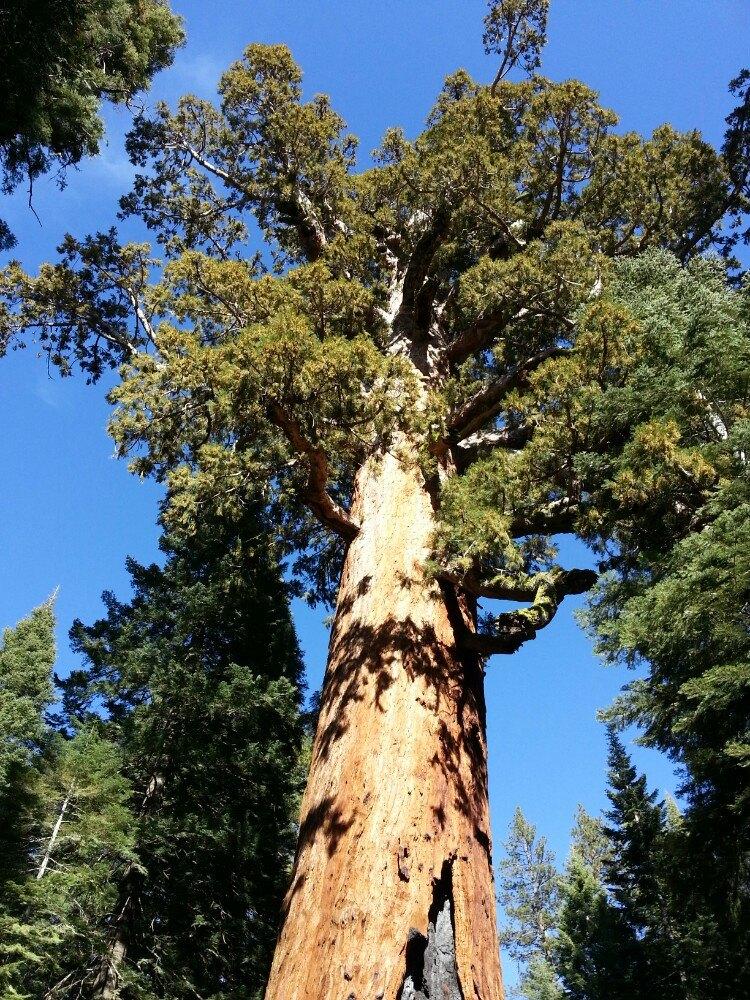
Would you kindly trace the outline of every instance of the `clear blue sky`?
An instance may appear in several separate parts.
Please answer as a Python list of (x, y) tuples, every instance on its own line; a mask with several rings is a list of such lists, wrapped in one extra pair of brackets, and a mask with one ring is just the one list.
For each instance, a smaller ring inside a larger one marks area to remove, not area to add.
[[(129, 476), (106, 435), (105, 386), (87, 387), (81, 377), (62, 380), (28, 349), (0, 360), (0, 463), (4, 511), (0, 523), (0, 625), (14, 623), (59, 585), (59, 670), (66, 671), (73, 661), (65, 636), (74, 616), (89, 622), (101, 613), (100, 592), (106, 588), (127, 594), (124, 560), (129, 553), (144, 562), (156, 557), (156, 489)], [(251, 40), (287, 42), (304, 69), (306, 94), (326, 91), (361, 140), (365, 157), (387, 127), (397, 124), (416, 134), (445, 75), (461, 65), (488, 81), (494, 69), (481, 50), (482, 0), (351, 0), (346, 4), (325, 0), (174, 0), (186, 20), (188, 43), (173, 67), (158, 78), (149, 98), (173, 99), (187, 90), (211, 97), (218, 74)], [(710, 140), (718, 143), (730, 104), (725, 85), (750, 58), (750, 3), (738, 0), (554, 0), (543, 72), (555, 79), (579, 77), (600, 91), (603, 101), (620, 114), (623, 128), (648, 133), (664, 120), (679, 128), (699, 127)], [(627, 679), (622, 672), (602, 667), (572, 619), (572, 600), (539, 639), (513, 658), (497, 658), (489, 664), (487, 683), (491, 794), (495, 843), (500, 845), (516, 803), (545, 832), (558, 855), (565, 857), (572, 816), (579, 800), (592, 812), (603, 806), (604, 732), (594, 717)], [(121, 145), (128, 114), (108, 113), (108, 143), (100, 158), (70, 174), (68, 187), (60, 193), (50, 181), (36, 184), (35, 203), (41, 226), (27, 208), (23, 193), (4, 200), (2, 212), (20, 238), (16, 254), (30, 270), (49, 257), (66, 230), (79, 235), (113, 223), (117, 197), (127, 189), (131, 172)], [(321, 614), (297, 607), (296, 616), (312, 688), (320, 682), (327, 640)], [(637, 760), (662, 791), (675, 786), (671, 766), (654, 753), (636, 752)], [(143, 235), (130, 225), (127, 237)]]

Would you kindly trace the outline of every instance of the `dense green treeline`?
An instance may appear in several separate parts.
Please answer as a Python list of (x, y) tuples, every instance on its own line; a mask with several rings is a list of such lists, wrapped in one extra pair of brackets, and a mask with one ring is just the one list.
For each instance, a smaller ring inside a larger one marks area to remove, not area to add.
[[(565, 869), (560, 875), (545, 840), (518, 810), (512, 825), (501, 870), (501, 899), (506, 917), (505, 945), (520, 964), (521, 978), (518, 994), (528, 1000), (611, 1000), (660, 996), (674, 1000), (697, 1000), (704, 997), (731, 1000), (747, 994), (750, 976), (746, 870), (738, 875), (737, 869), (705, 858), (723, 841), (721, 831), (707, 835), (688, 805), (682, 813), (673, 799), (661, 803), (634, 767), (618, 736), (609, 732), (608, 810), (599, 818), (579, 810)], [(529, 928), (543, 928), (543, 933), (529, 935)]]
[(304, 776), (300, 657), (288, 609), (288, 597), (257, 512), (247, 512), (232, 522), (207, 514), (196, 531), (164, 536), (165, 567), (130, 565), (134, 596), (127, 604), (105, 594), (107, 617), (87, 627), (76, 621), (70, 636), (87, 665), (60, 681), (61, 699), (52, 716), (53, 611), (48, 603), (6, 635), (0, 661), (4, 713), (0, 719), (3, 757), (2, 826), (5, 841), (0, 899), (0, 997), (73, 997), (174, 998), (260, 995), (269, 964), (295, 839), (298, 798)]
[[(642, 509), (620, 527), (615, 560), (594, 591), (583, 619), (604, 658), (640, 668), (639, 675), (603, 715), (610, 726), (608, 812), (599, 820), (580, 813), (566, 870), (561, 879), (532, 826), (519, 813), (512, 831), (501, 896), (509, 922), (508, 946), (526, 967), (523, 994), (535, 1000), (563, 997), (590, 1000), (661, 996), (681, 1000), (703, 997), (732, 1000), (750, 991), (750, 802), (747, 792), (748, 737), (750, 733), (750, 633), (747, 614), (750, 591), (750, 474), (746, 456), (750, 429), (746, 414), (750, 390), (750, 294), (728, 284), (718, 261), (698, 260), (685, 269), (667, 255), (647, 254), (619, 266), (611, 290), (646, 332), (649, 346), (618, 405), (663, 407), (665, 417), (687, 426), (694, 442), (702, 436), (701, 422), (713, 426), (713, 442), (703, 446), (703, 455), (713, 463), (722, 449), (735, 457), (732, 475), (718, 475), (710, 501), (692, 510), (696, 531), (670, 545), (669, 513), (658, 508), (664, 483), (636, 466), (624, 483)], [(679, 769), (681, 810), (673, 802), (661, 803), (633, 767), (615, 730), (639, 726), (641, 743), (668, 753)], [(684, 478), (686, 504), (699, 467), (688, 468), (673, 451), (672, 473)], [(544, 923), (545, 934), (519, 950), (525, 927)], [(697, 423), (690, 417), (691, 400), (712, 401)], [(543, 886), (534, 895), (521, 885)]]

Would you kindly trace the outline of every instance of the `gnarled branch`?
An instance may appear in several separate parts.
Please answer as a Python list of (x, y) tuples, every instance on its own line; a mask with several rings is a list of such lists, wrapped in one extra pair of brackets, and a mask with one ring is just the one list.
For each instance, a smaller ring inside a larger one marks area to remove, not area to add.
[(492, 619), (491, 630), (483, 633), (466, 630), (459, 639), (461, 645), (483, 656), (514, 653), (526, 642), (536, 637), (537, 633), (552, 621), (563, 599), (567, 596), (584, 593), (595, 584), (599, 574), (592, 570), (574, 569), (555, 571), (517, 578), (511, 576), (495, 578), (492, 582), (484, 584), (472, 578), (462, 578), (461, 585), (477, 596), (514, 600), (532, 600), (530, 607), (497, 615)]
[(283, 432), (292, 448), (296, 453), (306, 460), (308, 471), (308, 478), (303, 498), (306, 504), (320, 522), (348, 542), (352, 541), (358, 533), (360, 527), (351, 517), (348, 512), (331, 497), (326, 488), (330, 475), (327, 457), (323, 449), (310, 442), (305, 436), (296, 420), (288, 414), (278, 402), (273, 400), (267, 404), (269, 419)]
[(456, 443), (484, 427), (487, 422), (495, 418), (501, 410), (501, 406), (508, 393), (522, 384), (527, 377), (545, 361), (569, 353), (569, 349), (555, 346), (544, 350), (522, 362), (511, 372), (480, 390), (451, 414), (448, 420), (448, 431), (452, 443)]

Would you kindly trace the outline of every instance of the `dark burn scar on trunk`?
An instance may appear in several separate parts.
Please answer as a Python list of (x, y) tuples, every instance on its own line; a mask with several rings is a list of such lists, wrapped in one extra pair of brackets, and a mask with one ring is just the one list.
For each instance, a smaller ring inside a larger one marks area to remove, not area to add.
[(428, 913), (428, 924), (427, 937), (412, 927), (406, 946), (405, 977), (396, 1000), (465, 1000), (458, 975), (456, 959), (452, 876), (453, 860), (444, 862), (440, 877), (434, 883), (432, 900)]

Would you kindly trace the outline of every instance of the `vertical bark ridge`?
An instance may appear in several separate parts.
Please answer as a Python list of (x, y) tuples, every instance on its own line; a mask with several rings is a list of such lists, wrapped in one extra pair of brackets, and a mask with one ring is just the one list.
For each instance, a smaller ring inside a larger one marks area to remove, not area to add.
[[(434, 947), (455, 951), (455, 989), (466, 1000), (502, 1000), (489, 827), (482, 671), (475, 657), (458, 654), (455, 637), (456, 616), (466, 616), (454, 593), (423, 575), (435, 518), (429, 494), (417, 467), (387, 454), (367, 462), (359, 474), (353, 513), (362, 527), (348, 550), (342, 577), (308, 785), (303, 803), (297, 855), (266, 1000), (395, 1000), (404, 989), (408, 941), (420, 934), (429, 947), (431, 924)], [(446, 946), (448, 925), (453, 944)]]

